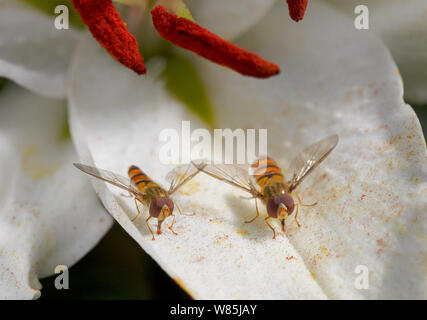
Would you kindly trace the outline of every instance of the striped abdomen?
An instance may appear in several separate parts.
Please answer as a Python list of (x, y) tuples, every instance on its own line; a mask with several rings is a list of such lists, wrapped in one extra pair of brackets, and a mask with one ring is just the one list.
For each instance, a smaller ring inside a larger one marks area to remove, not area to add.
[(160, 188), (160, 186), (151, 180), (142, 170), (137, 167), (133, 165), (128, 169), (128, 174), (133, 184), (137, 186), (137, 187), (141, 192), (146, 193), (147, 189), (152, 188)]
[(256, 181), (263, 190), (265, 187), (274, 183), (284, 183), (283, 175), (280, 169), (275, 161), (269, 157), (260, 157), (252, 164), (253, 174)]

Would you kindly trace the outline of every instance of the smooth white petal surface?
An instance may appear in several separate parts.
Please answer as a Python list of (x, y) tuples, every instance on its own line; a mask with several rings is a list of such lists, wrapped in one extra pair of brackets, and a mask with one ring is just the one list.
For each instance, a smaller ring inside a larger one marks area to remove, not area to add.
[[(268, 143), (271, 155), (286, 164), (301, 148), (332, 133), (338, 133), (340, 137), (338, 146), (329, 157), (301, 186), (299, 191), (304, 203), (319, 202), (315, 208), (303, 208), (299, 218), (303, 226), (300, 230), (291, 222), (288, 231), (288, 238), (327, 296), (334, 298), (426, 298), (425, 266), (427, 191), (426, 148), (419, 121), (410, 106), (402, 100), (402, 83), (397, 69), (387, 50), (372, 34), (355, 31), (351, 20), (340, 16), (333, 10), (313, 1), (303, 22), (295, 24), (285, 19), (277, 8), (239, 43), (278, 63), (282, 69), (282, 75), (263, 82), (241, 77), (231, 71), (203, 62), (203, 72), (223, 127), (269, 128)], [(359, 275), (354, 272), (358, 265), (365, 265), (369, 271), (369, 290), (356, 290), (354, 283)], [(260, 220), (248, 233), (253, 237), (255, 232), (269, 232)], [(227, 201), (227, 192), (217, 191), (215, 198), (219, 201)], [(249, 205), (242, 203), (239, 210), (243, 216)]]
[[(279, 232), (276, 241), (261, 219), (249, 225), (243, 222), (255, 214), (254, 204), (238, 198), (243, 193), (201, 174), (179, 194), (177, 200), (184, 212), (197, 212), (195, 217), (178, 216), (174, 229), (179, 236), (172, 235), (168, 229), (154, 241), (145, 226), (146, 212), (134, 224), (130, 220), (137, 214), (133, 201), (122, 196), (123, 192), (100, 181), (94, 181), (94, 186), (107, 209), (137, 242), (178, 282), (195, 298), (269, 298), (273, 299), (324, 298), (368, 298), (425, 297), (423, 271), (425, 222), (423, 218), (427, 190), (425, 145), (418, 121), (411, 108), (403, 103), (401, 82), (395, 66), (385, 47), (369, 34), (355, 33), (348, 19), (323, 6), (313, 3), (311, 13), (300, 23), (287, 22), (287, 11), (276, 9), (240, 43), (281, 64), (283, 75), (267, 80), (246, 78), (226, 69), (198, 59), (218, 115), (218, 126), (225, 128), (269, 128), (269, 150), (274, 157), (285, 164), (301, 148), (331, 133), (338, 133), (341, 139), (337, 148), (325, 162), (299, 189), (304, 202), (320, 201), (315, 208), (303, 208), (299, 218), (303, 226), (299, 230), (290, 218), (287, 235)], [(88, 38), (82, 43), (73, 60), (70, 83), (70, 101), (73, 137), (83, 162), (125, 175), (130, 164), (136, 164), (155, 180), (165, 185), (164, 177), (170, 168), (159, 163), (159, 133), (166, 128), (175, 128), (180, 132), (181, 120), (191, 119), (182, 106), (170, 97), (153, 75), (138, 77), (115, 62)], [(354, 272), (358, 265), (366, 265), (369, 271), (369, 290), (357, 290), (354, 283), (358, 275)], [(200, 126), (192, 121), (192, 130)]]
[(354, 9), (357, 5), (364, 4), (368, 6), (370, 17), (370, 30), (380, 36), (389, 48), (402, 74), (404, 82), (405, 94), (405, 98), (414, 103), (424, 104), (427, 103), (427, 1), (423, 0), (381, 0), (369, 1), (362, 3), (357, 0), (327, 0), (346, 14), (355, 17)]
[(40, 286), (38, 279), (54, 274), (54, 268), (61, 264), (70, 267), (81, 258), (95, 245), (111, 226), (112, 219), (104, 210), (87, 180), (76, 172), (71, 163), (76, 160), (76, 154), (70, 138), (65, 140), (67, 111), (64, 101), (43, 98), (13, 84), (9, 84), (0, 94), (0, 178), (2, 182), (0, 186), (0, 299), (25, 299), (40, 297)]
[(65, 80), (69, 61), (78, 33), (72, 29), (66, 30), (57, 30), (54, 26), (54, 17), (49, 17), (31, 8), (21, 5), (17, 1), (3, 0), (0, 4), (0, 76), (11, 79), (26, 88), (45, 96), (58, 98), (65, 96)]
[[(186, 1), (194, 17), (199, 24), (227, 39), (230, 39), (237, 36), (254, 25), (265, 15), (275, 2), (275, 0), (195, 0)], [(282, 10), (288, 10), (285, 3)]]

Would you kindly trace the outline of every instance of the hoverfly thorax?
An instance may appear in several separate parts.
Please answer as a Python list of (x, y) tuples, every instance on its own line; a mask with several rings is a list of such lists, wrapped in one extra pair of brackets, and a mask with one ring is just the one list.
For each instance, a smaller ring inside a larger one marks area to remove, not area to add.
[(271, 196), (267, 201), (267, 212), (269, 216), (273, 218), (284, 219), (289, 215), (291, 215), (294, 209), (294, 201), (292, 197), (288, 194), (278, 194)]

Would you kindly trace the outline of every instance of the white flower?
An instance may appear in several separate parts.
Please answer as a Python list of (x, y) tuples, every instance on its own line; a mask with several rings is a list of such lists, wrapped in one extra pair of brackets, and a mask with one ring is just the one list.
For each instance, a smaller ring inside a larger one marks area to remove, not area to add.
[[(427, 2), (423, 0), (410, 0), (406, 1), (392, 0), (376, 0), (366, 2), (369, 9), (370, 17), (370, 29), (383, 40), (390, 50), (400, 70), (404, 80), (405, 94), (405, 98), (412, 103), (423, 104), (427, 103), (427, 23), (426, 15), (427, 9)], [(336, 0), (327, 0), (347, 15), (354, 16), (354, 8), (361, 3), (356, 0), (348, 0), (344, 1)]]
[[(287, 234), (279, 233), (275, 241), (261, 219), (248, 225), (243, 222), (255, 213), (254, 203), (240, 199), (240, 192), (201, 173), (176, 199), (183, 211), (196, 211), (195, 217), (177, 216), (174, 235), (167, 230), (153, 242), (142, 219), (130, 222), (136, 211), (132, 200), (122, 197), (122, 192), (99, 181), (93, 181), (93, 186), (108, 211), (135, 240), (179, 283), (195, 298), (323, 299), (328, 298), (426, 298), (423, 274), (426, 196), (427, 192), (425, 143), (419, 122), (411, 107), (404, 102), (401, 78), (388, 50), (374, 35), (354, 30), (352, 20), (319, 1), (311, 3), (306, 18), (297, 24), (289, 20), (286, 9), (281, 1), (252, 28), (242, 32), (263, 16), (246, 17), (248, 1), (223, 1), (217, 6), (207, 0), (190, 7), (200, 25), (208, 17), (207, 26), (228, 37), (239, 35), (237, 44), (281, 65), (282, 74), (267, 80), (248, 78), (192, 55), (208, 91), (219, 128), (269, 128), (269, 153), (286, 165), (299, 149), (331, 133), (338, 133), (341, 141), (329, 158), (301, 185), (300, 194), (305, 202), (318, 201), (317, 207), (302, 210), (299, 216), (302, 229), (289, 222)], [(0, 94), (2, 160), (0, 173), (3, 181), (11, 181), (0, 189), (1, 212), (0, 295), (7, 298), (28, 298), (38, 296), (37, 277), (49, 276), (57, 264), (71, 265), (86, 253), (107, 230), (111, 222), (88, 189), (87, 178), (70, 165), (76, 158), (71, 142), (56, 140), (65, 121), (64, 101), (40, 97), (10, 84)], [(166, 185), (164, 178), (169, 168), (158, 163), (159, 133), (164, 128), (180, 129), (182, 120), (192, 119), (193, 129), (203, 125), (166, 88), (155, 69), (155, 59), (148, 62), (148, 75), (140, 77), (116, 62), (87, 33), (73, 33), (71, 38), (78, 42), (69, 68), (66, 54), (54, 67), (45, 65), (60, 46), (60, 40), (55, 46), (45, 45), (43, 26), (48, 20), (21, 8), (14, 9), (8, 6), (0, 14), (12, 9), (17, 15), (24, 14), (30, 25), (40, 23), (40, 28), (22, 29), (22, 44), (31, 60), (7, 54), (15, 40), (0, 33), (0, 73), (35, 92), (51, 97), (66, 92), (73, 143), (82, 162), (123, 174), (132, 163), (138, 165), (155, 180)], [(360, 290), (355, 286), (357, 266), (366, 266), (369, 272), (369, 290)], [(52, 89), (58, 78), (64, 83), (69, 78), (67, 89)], [(213, 9), (219, 10), (217, 16), (206, 15)], [(71, 52), (72, 44), (66, 40), (67, 52)], [(67, 33), (52, 33), (53, 39)], [(252, 5), (260, 6), (262, 2), (253, 0)], [(235, 16), (227, 16), (224, 12), (235, 12)], [(18, 23), (18, 17), (7, 24)], [(0, 31), (4, 20), (0, 16)]]

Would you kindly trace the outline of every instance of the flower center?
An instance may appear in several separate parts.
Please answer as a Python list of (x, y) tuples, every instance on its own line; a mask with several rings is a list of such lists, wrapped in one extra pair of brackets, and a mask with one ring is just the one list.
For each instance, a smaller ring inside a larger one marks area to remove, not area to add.
[[(151, 11), (153, 23), (157, 31), (163, 38), (180, 47), (193, 52), (213, 62), (234, 70), (244, 75), (260, 78), (267, 78), (281, 73), (278, 65), (268, 61), (253, 53), (237, 46), (202, 27), (195, 22), (189, 10), (182, 0), (163, 0), (162, 2), (176, 14), (170, 13), (163, 5), (158, 5)], [(146, 68), (135, 37), (130, 33), (111, 0), (71, 0), (94, 37), (116, 60), (141, 75), (146, 73)], [(287, 0), (291, 18), (297, 21), (303, 19), (308, 0)], [(134, 0), (116, 0), (125, 4), (135, 4)]]

